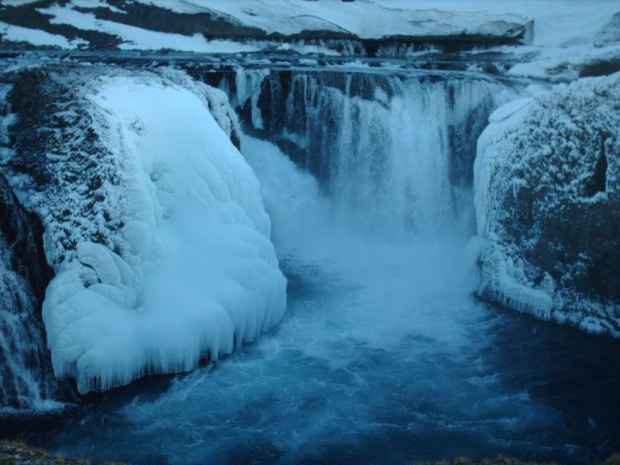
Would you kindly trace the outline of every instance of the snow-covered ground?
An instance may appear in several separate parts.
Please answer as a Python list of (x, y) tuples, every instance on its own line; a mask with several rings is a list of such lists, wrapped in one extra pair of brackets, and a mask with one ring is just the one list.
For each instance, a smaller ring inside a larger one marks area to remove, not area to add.
[[(511, 33), (512, 27), (533, 21), (532, 45), (539, 47), (566, 47), (574, 45), (592, 43), (615, 13), (620, 12), (620, 7), (615, 0), (523, 0), (517, 3), (508, 1), (478, 0), (474, 2), (464, 2), (457, 0), (359, 0), (348, 3), (337, 0), (305, 1), (289, 0), (274, 0), (267, 2), (260, 0), (189, 0), (181, 2), (174, 0), (137, 0), (141, 2), (184, 14), (213, 13), (231, 18), (244, 25), (259, 28), (267, 32), (286, 35), (297, 34), (307, 30), (322, 30), (349, 33), (357, 37), (374, 39), (390, 36), (435, 36), (477, 34), (502, 37)], [(75, 7), (92, 8), (107, 6), (102, 0), (73, 0), (67, 6), (41, 10), (64, 18), (70, 23), (79, 24), (79, 20), (71, 20)]]
[(195, 34), (191, 36), (153, 31), (148, 30), (116, 22), (98, 19), (91, 13), (84, 13), (71, 8), (55, 5), (43, 11), (53, 16), (51, 24), (63, 24), (70, 25), (83, 30), (101, 32), (118, 36), (124, 41), (118, 47), (125, 50), (156, 50), (165, 49), (203, 53), (227, 53), (252, 52), (260, 50), (256, 46), (225, 40), (207, 41), (203, 35)]
[(433, 36), (471, 34), (502, 36), (514, 32), (514, 26), (526, 24), (527, 18), (507, 10), (500, 12), (489, 3), (485, 6), (463, 8), (463, 2), (453, 1), (442, 2), (424, 1), (365, 0), (346, 3), (339, 0), (325, 0), (312, 2), (289, 0), (278, 0), (266, 2), (259, 0), (228, 1), (224, 0), (193, 0), (181, 2), (173, 0), (139, 0), (140, 2), (166, 8), (179, 13), (197, 13), (212, 12), (233, 18), (246, 26), (257, 27), (267, 32), (291, 35), (310, 30), (319, 30), (349, 33), (361, 38), (376, 39), (388, 36)]
[[(478, 36), (508, 38), (523, 35), (523, 46), (505, 46), (500, 51), (518, 54), (520, 62), (509, 71), (512, 75), (567, 80), (575, 79), (584, 65), (604, 61), (617, 62), (620, 58), (620, 35), (617, 16), (620, 6), (616, 0), (523, 0), (519, 2), (480, 0), (469, 2), (454, 0), (358, 0), (351, 2), (336, 0), (303, 1), (293, 0), (275, 0), (267, 2), (259, 0), (140, 0), (136, 3), (109, 4), (103, 0), (73, 0), (65, 4), (39, 8), (35, 4), (25, 7), (49, 17), (51, 26), (68, 26), (81, 31), (95, 32), (118, 38), (120, 49), (139, 50), (157, 50), (164, 49), (202, 53), (237, 53), (279, 49), (307, 53), (349, 53), (355, 48), (279, 43), (277, 38), (266, 39), (268, 33), (287, 36), (317, 32), (356, 39), (379, 39), (387, 37), (445, 37)], [(210, 26), (185, 33), (172, 32), (178, 23), (167, 32), (164, 24), (138, 27), (128, 12), (133, 4), (171, 12), (170, 23), (185, 21), (202, 14), (230, 25), (213, 31)], [(30, 30), (20, 25), (1, 23), (0, 34), (6, 42), (26, 42), (36, 46), (53, 46), (68, 49), (89, 47), (89, 40), (68, 38), (56, 32)], [(261, 42), (251, 35), (226, 41), (227, 32), (235, 28), (262, 31)], [(127, 15), (123, 19), (112, 17), (105, 19), (97, 12), (107, 10), (110, 14)], [(14, 0), (4, 5), (26, 5), (30, 3)], [(219, 40), (207, 40), (203, 34), (216, 36)]]
[(75, 49), (84, 42), (80, 40), (69, 40), (62, 35), (52, 34), (45, 31), (17, 26), (8, 24), (4, 22), (0, 22), (0, 34), (3, 40), (14, 42), (26, 42), (36, 46), (54, 46), (66, 49)]

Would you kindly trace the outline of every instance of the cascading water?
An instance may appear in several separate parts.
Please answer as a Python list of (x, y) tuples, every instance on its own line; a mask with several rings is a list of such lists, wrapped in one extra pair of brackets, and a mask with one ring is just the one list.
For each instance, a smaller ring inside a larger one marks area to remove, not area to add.
[[(51, 271), (46, 262), (42, 242), (43, 228), (37, 216), (26, 211), (16, 198), (4, 177), (0, 175), (0, 408), (19, 409), (44, 409), (55, 405), (52, 399), (56, 387), (46, 346), (42, 319), (40, 312), (45, 289), (51, 277)], [(10, 87), (4, 84), (0, 88), (0, 152), (4, 159), (10, 149), (6, 129), (11, 117), (5, 100)]]
[(347, 222), (372, 234), (404, 238), (411, 234), (430, 234), (459, 220), (466, 224), (471, 220), (471, 188), (473, 157), (477, 137), (483, 128), (490, 111), (516, 94), (518, 87), (479, 77), (397, 76), (378, 73), (324, 71), (274, 72), (238, 70), (234, 79), (223, 79), (219, 86), (231, 94), (233, 103), (239, 107), (251, 129), (273, 141), (299, 165), (320, 179), (325, 192), (335, 203), (334, 207)]
[[(36, 246), (32, 241), (37, 240), (33, 233), (43, 232), (39, 223), (37, 231), (29, 228), (37, 219), (28, 215), (17, 203), (6, 181), (2, 178), (0, 182), (0, 198), (3, 226), (14, 221), (16, 229), (11, 232), (16, 236), (10, 239), (4, 227), (0, 234), (0, 406), (21, 409), (44, 408), (47, 401), (53, 397), (54, 383), (44, 337), (44, 332), (40, 314), (40, 296), (37, 296), (28, 280), (28, 274), (36, 270), (26, 268), (19, 261), (26, 259), (22, 254), (36, 253)], [(45, 266), (45, 262), (38, 262), (34, 257), (33, 264)]]

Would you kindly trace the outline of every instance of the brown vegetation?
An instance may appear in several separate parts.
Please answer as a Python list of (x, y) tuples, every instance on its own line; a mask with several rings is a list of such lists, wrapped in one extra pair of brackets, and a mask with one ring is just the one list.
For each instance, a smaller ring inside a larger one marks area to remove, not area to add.
[[(503, 456), (498, 456), (497, 458), (493, 459), (473, 460), (465, 458), (458, 458), (453, 460), (430, 462), (413, 462), (409, 465), (562, 465), (556, 462), (545, 463), (525, 461)], [(599, 465), (620, 465), (620, 453), (616, 453), (604, 461), (599, 463)]]
[[(5, 441), (0, 441), (0, 465), (91, 465), (91, 461), (83, 459), (69, 459), (59, 455), (53, 456), (43, 451), (32, 448), (21, 442)], [(112, 462), (106, 462), (106, 465), (123, 465), (123, 464)]]
[[(90, 460), (82, 459), (69, 459), (59, 455), (53, 456), (43, 451), (32, 448), (21, 442), (6, 441), (0, 440), (0, 465), (92, 465)], [(494, 459), (473, 460), (465, 458), (460, 458), (446, 461), (424, 462), (415, 461), (410, 463), (410, 465), (561, 465), (555, 462), (551, 463), (527, 462), (512, 458), (503, 456), (499, 456)], [(620, 465), (620, 453), (616, 453), (598, 465)], [(128, 465), (116, 462), (105, 462), (105, 465)]]

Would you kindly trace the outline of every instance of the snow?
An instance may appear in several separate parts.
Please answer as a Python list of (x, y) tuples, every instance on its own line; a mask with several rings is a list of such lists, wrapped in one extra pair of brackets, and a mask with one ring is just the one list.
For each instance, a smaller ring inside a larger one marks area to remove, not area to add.
[(494, 162), (503, 155), (497, 151), (493, 144), (497, 137), (501, 137), (502, 132), (508, 128), (517, 126), (527, 114), (528, 107), (533, 101), (532, 97), (524, 97), (512, 101), (498, 108), (489, 118), (490, 125), (485, 130), (479, 138), (477, 144), (477, 153), (474, 164), (474, 186), (475, 184), (474, 202), (476, 213), (478, 235), (488, 235), (488, 226), (486, 213), (488, 201), (487, 196), (489, 192), (488, 187), (494, 172)]
[(63, 36), (49, 33), (41, 30), (22, 27), (0, 22), (0, 36), (2, 40), (14, 42), (26, 42), (35, 46), (54, 46), (66, 49), (75, 49), (84, 41), (79, 40), (69, 40)]
[(121, 9), (109, 4), (106, 0), (72, 0), (72, 5), (76, 7), (83, 8), (105, 8), (115, 13), (125, 14), (126, 12)]
[(137, 0), (143, 3), (152, 4), (181, 13), (193, 13), (213, 11), (235, 19), (244, 24), (261, 28), (267, 31), (288, 34), (298, 33), (305, 29), (319, 29), (352, 33), (362, 38), (378, 38), (388, 35), (406, 35), (415, 36), (459, 34), (463, 32), (473, 33), (502, 34), (507, 30), (507, 23), (524, 24), (530, 19), (534, 20), (534, 46), (557, 47), (580, 41), (590, 41), (618, 10), (617, 0), (523, 0), (519, 2), (488, 0), (465, 2), (458, 0), (358, 0), (349, 4), (338, 0), (322, 0), (317, 2), (289, 0), (273, 0), (269, 2), (258, 0), (188, 0), (181, 2), (173, 0)]
[(1, 6), (9, 6), (13, 7), (22, 6), (30, 4), (35, 3), (40, 0), (3, 0)]
[(507, 130), (520, 125), (528, 114), (528, 110), (533, 101), (533, 97), (524, 97), (505, 104), (496, 110), (489, 118), (490, 123), (478, 140), (476, 157), (474, 167), (474, 201), (477, 224), (477, 235), (468, 244), (466, 252), (467, 260), (474, 265), (477, 273), (477, 294), (498, 302), (506, 307), (533, 314), (548, 321), (553, 304), (552, 298), (543, 292), (528, 288), (518, 281), (526, 281), (520, 268), (514, 266), (513, 262), (498, 250), (493, 241), (493, 228), (498, 212), (490, 209), (495, 200), (490, 198), (495, 194), (490, 187), (497, 170), (497, 165), (504, 156), (504, 152), (495, 145)]
[(524, 0), (517, 2), (486, 0), (467, 2), (456, 0), (359, 0), (349, 3), (333, 0), (311, 1), (277, 0), (266, 3), (259, 0), (191, 0), (180, 2), (169, 0), (137, 0), (143, 3), (153, 4), (183, 13), (215, 12), (248, 26), (257, 27), (271, 33), (294, 34), (307, 30), (321, 30), (350, 33), (361, 38), (379, 38), (392, 35), (413, 36), (447, 36), (465, 33), (505, 37), (514, 34), (514, 25), (527, 26), (526, 46), (500, 48), (504, 52), (520, 54), (523, 61), (512, 68), (508, 73), (514, 76), (569, 81), (576, 79), (583, 65), (601, 60), (620, 60), (620, 44), (601, 40), (601, 34), (610, 28), (609, 23), (620, 8), (616, 0)]
[(543, 290), (531, 288), (523, 284), (525, 277), (522, 268), (508, 257), (508, 258), (490, 241), (485, 239), (481, 236), (475, 236), (469, 243), (464, 254), (470, 264), (483, 264), (479, 269), (473, 267), (477, 276), (476, 293), (480, 296), (489, 300), (500, 303), (504, 307), (533, 315), (543, 320), (550, 320), (554, 304), (553, 299), (548, 293)]
[[(105, 78), (90, 97), (94, 111), (104, 119), (95, 129), (118, 160), (122, 180), (117, 188), (122, 199), (119, 212), (124, 226), (119, 233), (125, 246), (116, 251), (89, 240), (77, 244), (77, 252), (57, 267), (57, 275), (47, 290), (43, 313), (56, 377), (70, 376), (76, 379), (80, 393), (123, 385), (146, 374), (184, 371), (195, 367), (201, 358), (208, 355), (214, 360), (277, 323), (283, 315), (286, 301), (286, 281), (280, 271), (270, 237), (270, 222), (264, 210), (257, 180), (251, 170), (209, 111), (207, 101), (192, 91), (175, 83), (119, 76)], [(48, 234), (57, 226), (46, 223)]]
[(278, 0), (267, 2), (259, 0), (244, 0), (231, 2), (227, 0), (192, 0), (181, 2), (173, 0), (137, 0), (143, 3), (155, 5), (180, 13), (215, 12), (225, 17), (231, 18), (245, 25), (260, 28), (270, 33), (276, 32), (287, 35), (296, 34), (306, 30), (320, 30), (350, 33), (362, 38), (379, 38), (390, 35), (422, 36), (441, 35), (458, 35), (462, 33), (500, 35), (509, 31), (514, 24), (524, 24), (527, 19), (510, 11), (499, 13), (493, 9), (465, 7), (462, 2), (451, 1), (438, 3), (430, 1), (403, 1), (370, 0), (345, 3), (338, 0), (324, 0), (317, 2), (310, 2), (290, 0)]
[(594, 44), (581, 44), (576, 46), (543, 48), (537, 47), (520, 47), (514, 50), (519, 54), (524, 55), (533, 54), (534, 58), (530, 57), (512, 67), (507, 74), (512, 76), (542, 79), (558, 82), (568, 82), (578, 79), (584, 66), (603, 61), (613, 62), (620, 60), (620, 45), (612, 45), (601, 47)]
[[(516, 37), (523, 33), (523, 46), (499, 47), (498, 51), (516, 55), (520, 62), (508, 72), (514, 76), (550, 79), (557, 81), (570, 81), (578, 78), (583, 66), (603, 60), (620, 60), (620, 43), (616, 38), (618, 5), (616, 0), (523, 0), (519, 2), (484, 0), (465, 2), (458, 0), (358, 0), (354, 2), (335, 0), (306, 1), (296, 0), (184, 0), (136, 0), (141, 3), (188, 15), (205, 13), (220, 17), (236, 25), (261, 29), (267, 33), (291, 35), (312, 31), (320, 31), (351, 35), (351, 39), (379, 39), (391, 36), (414, 37), (459, 37), (464, 34), (504, 38)], [(225, 53), (291, 51), (303, 54), (354, 55), (366, 52), (359, 43), (344, 40), (283, 43), (276, 37), (269, 40), (208, 40), (200, 34), (186, 35), (149, 30), (110, 20), (97, 19), (94, 9), (106, 8), (118, 14), (127, 14), (123, 9), (104, 0), (73, 0), (63, 5), (54, 4), (37, 10), (52, 17), (51, 23), (71, 25), (83, 30), (97, 31), (122, 38), (121, 50), (156, 50), (163, 49), (202, 53)], [(58, 36), (54, 39), (18, 30), (30, 43), (43, 45), (51, 41), (62, 48), (74, 48), (84, 42), (73, 42)], [(406, 58), (415, 51), (402, 46), (379, 48), (378, 55)]]
[(54, 5), (39, 11), (52, 16), (50, 23), (55, 24), (67, 24), (82, 30), (98, 31), (119, 36), (124, 42), (118, 46), (124, 50), (152, 50), (169, 49), (181, 51), (207, 53), (235, 53), (256, 51), (260, 49), (253, 45), (224, 40), (207, 41), (200, 33), (190, 36), (152, 31), (111, 21), (98, 19), (92, 13), (83, 13), (68, 7)]

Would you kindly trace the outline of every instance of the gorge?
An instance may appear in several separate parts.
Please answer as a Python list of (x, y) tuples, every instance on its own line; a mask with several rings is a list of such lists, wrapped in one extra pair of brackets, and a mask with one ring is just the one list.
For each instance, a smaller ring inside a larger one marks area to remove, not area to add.
[[(515, 19), (522, 27), (507, 47), (456, 51), (432, 38), (411, 49), (388, 46), (372, 54), (350, 45), (351, 37), (330, 37), (345, 52), (333, 57), (322, 48), (296, 54), (274, 49), (212, 56), (171, 50), (132, 52), (120, 50), (5, 50), (0, 69), (1, 236), (3, 276), (0, 351), (0, 435), (70, 456), (148, 464), (261, 463), (391, 463), (509, 454), (520, 458), (579, 464), (598, 462), (620, 448), (620, 361), (618, 279), (620, 76), (612, 67), (592, 78), (592, 55), (541, 76), (512, 70), (539, 68), (538, 60), (519, 57), (531, 23)], [(22, 28), (38, 14), (55, 16), (41, 30), (82, 15), (96, 15), (109, 34), (126, 2), (101, 2), (91, 14), (76, 2), (44, 2), (34, 14), (27, 6), (5, 7), (3, 22), (23, 8)], [(611, 45), (597, 47), (613, 57), (617, 47), (605, 21)], [(316, 38), (295, 37), (305, 47), (317, 47)], [(265, 36), (245, 37), (244, 46)], [(47, 34), (65, 33), (55, 26)]]

